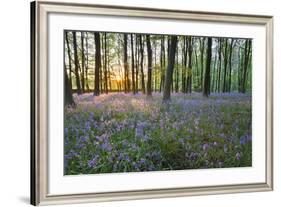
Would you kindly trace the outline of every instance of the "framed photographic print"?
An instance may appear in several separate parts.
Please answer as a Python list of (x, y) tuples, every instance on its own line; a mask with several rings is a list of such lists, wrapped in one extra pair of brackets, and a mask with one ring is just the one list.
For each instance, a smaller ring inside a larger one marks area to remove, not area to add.
[(153, 8), (142, 8), (36, 1), (31, 4), (31, 205), (46, 204), (75, 203), (197, 195), (260, 191), (268, 191), (273, 189), (273, 35), (273, 17), (266, 16), (202, 12), (179, 10), (165, 10)]

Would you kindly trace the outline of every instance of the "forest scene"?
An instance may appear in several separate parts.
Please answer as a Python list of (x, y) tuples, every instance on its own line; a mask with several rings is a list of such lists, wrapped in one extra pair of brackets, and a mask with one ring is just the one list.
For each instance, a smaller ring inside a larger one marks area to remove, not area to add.
[(176, 170), (241, 167), (250, 167), (252, 163), (252, 40), (244, 38), (212, 37), (172, 35), (77, 31), (64, 30), (64, 174), (67, 175)]

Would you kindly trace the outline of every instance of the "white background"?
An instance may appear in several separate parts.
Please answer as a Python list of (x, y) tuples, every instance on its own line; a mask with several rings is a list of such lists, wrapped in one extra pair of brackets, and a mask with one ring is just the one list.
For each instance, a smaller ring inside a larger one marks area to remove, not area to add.
[[(0, 144), (0, 206), (28, 206), (29, 200), (29, 126), (29, 76), (30, 72), (29, 63), (29, 1), (17, 0), (12, 0), (8, 1), (3, 1), (0, 8), (0, 30), (0, 87), (1, 91), (0, 108), (1, 133)], [(281, 201), (281, 181), (280, 177), (281, 173), (281, 152), (279, 151), (281, 130), (278, 126), (281, 120), (281, 113), (280, 109), (281, 103), (281, 73), (279, 69), (281, 62), (280, 56), (281, 52), (281, 8), (278, 4), (278, 0), (226, 0), (172, 0), (167, 1), (163, 0), (94, 0), (96, 1), (84, 0), (82, 2), (149, 7), (157, 7), (171, 9), (179, 9), (209, 11), (255, 14), (261, 14), (274, 15), (275, 19), (275, 41), (274, 45), (275, 59), (274, 67), (275, 91), (275, 108), (274, 112), (275, 132), (275, 149), (274, 153), (275, 159), (275, 188), (274, 192), (251, 193), (207, 196), (180, 198), (117, 202), (111, 203), (71, 205), (72, 206), (180, 206), (249, 206), (277, 206)]]
[[(265, 111), (265, 91), (265, 72), (264, 68), (265, 64), (265, 27), (258, 25), (241, 25), (235, 24), (213, 23), (185, 21), (171, 21), (164, 20), (127, 18), (105, 17), (89, 15), (82, 16), (59, 14), (50, 14), (49, 19), (48, 37), (49, 43), (49, 69), (49, 141), (49, 194), (67, 194), (132, 190), (145, 189), (179, 187), (189, 187), (215, 185), (265, 182)], [(253, 158), (252, 167), (242, 168), (212, 169), (179, 171), (140, 173), (123, 173), (74, 176), (63, 176), (63, 134), (63, 107), (58, 107), (63, 105), (63, 63), (63, 29), (77, 30), (106, 31), (124, 32), (161, 33), (188, 35), (199, 35), (253, 38), (253, 70), (252, 84), (254, 89), (252, 98), (253, 104), (253, 121), (252, 125), (253, 133)]]

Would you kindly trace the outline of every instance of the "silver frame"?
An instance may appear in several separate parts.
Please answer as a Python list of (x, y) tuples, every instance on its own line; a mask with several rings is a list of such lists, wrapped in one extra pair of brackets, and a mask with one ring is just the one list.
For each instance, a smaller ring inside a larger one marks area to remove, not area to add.
[[(273, 16), (268, 16), (220, 13), (216, 13), (195, 11), (173, 10), (167, 10), (151, 8), (141, 8), (113, 6), (51, 2), (38, 0), (31, 3), (31, 204), (36, 205), (58, 204), (92, 202), (139, 199), (185, 196), (213, 194), (234, 193), (264, 191), (269, 191), (273, 190)], [(47, 63), (48, 45), (48, 26), (48, 13), (66, 13), (105, 15), (117, 16), (134, 17), (188, 20), (193, 20), (209, 22), (219, 22), (261, 25), (265, 27), (266, 31), (266, 118), (266, 177), (264, 183), (212, 186), (160, 189), (99, 193), (56, 195), (48, 195), (48, 176), (47, 172), (48, 168), (48, 147), (47, 143), (48, 135), (48, 96), (47, 85), (48, 79), (47, 73), (48, 67)]]

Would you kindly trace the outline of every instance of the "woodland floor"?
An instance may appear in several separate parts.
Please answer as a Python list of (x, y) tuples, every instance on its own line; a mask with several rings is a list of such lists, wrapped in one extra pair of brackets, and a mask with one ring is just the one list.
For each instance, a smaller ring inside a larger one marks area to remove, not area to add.
[(169, 104), (162, 104), (162, 94), (154, 92), (152, 98), (148, 98), (140, 93), (136, 95), (120, 93), (112, 93), (93, 97), (91, 93), (78, 96), (73, 95), (78, 107), (65, 109), (64, 145), (64, 167), (66, 175), (124, 172), (152, 171), (163, 170), (174, 170), (208, 168), (239, 167), (252, 166), (252, 134), (251, 95), (235, 93), (213, 94), (208, 98), (203, 98), (202, 94), (196, 93), (191, 94), (173, 93)]

